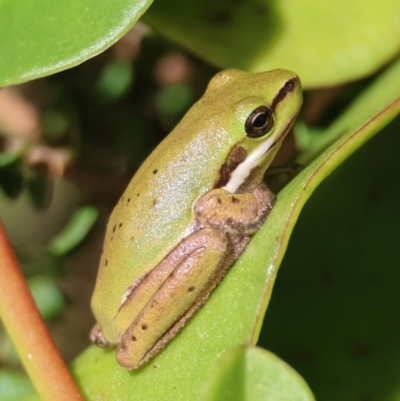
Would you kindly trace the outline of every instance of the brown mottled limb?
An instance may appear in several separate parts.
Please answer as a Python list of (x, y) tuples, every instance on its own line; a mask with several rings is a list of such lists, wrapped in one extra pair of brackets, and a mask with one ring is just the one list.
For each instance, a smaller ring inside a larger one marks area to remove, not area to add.
[(135, 369), (141, 366), (167, 344), (204, 302), (225, 274), (227, 270), (234, 261), (228, 256), (233, 254), (230, 241), (226, 235), (218, 230), (208, 229), (202, 229), (187, 237), (165, 260), (171, 267), (171, 272), (132, 323), (121, 339), (117, 352), (117, 360), (124, 368)]
[(199, 199), (195, 207), (196, 215), (201, 224), (205, 227), (211, 227), (231, 235), (247, 236), (256, 232), (265, 220), (273, 206), (275, 199), (275, 195), (262, 182), (253, 192), (247, 193), (231, 193), (222, 189), (216, 189), (209, 192)]
[(76, 385), (69, 371), (61, 357), (39, 312), (31, 295), (5, 233), (3, 225), (0, 220), (0, 316), (35, 387), (42, 400), (47, 401), (80, 401), (84, 399)]

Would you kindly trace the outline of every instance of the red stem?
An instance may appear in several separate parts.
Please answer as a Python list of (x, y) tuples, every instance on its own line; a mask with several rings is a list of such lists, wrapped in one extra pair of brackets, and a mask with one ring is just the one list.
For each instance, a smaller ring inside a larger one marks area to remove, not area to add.
[(80, 401), (84, 400), (69, 371), (60, 355), (38, 310), (23, 276), (9, 242), (2, 223), (0, 219), (0, 316), (35, 387), (38, 393), (43, 401)]

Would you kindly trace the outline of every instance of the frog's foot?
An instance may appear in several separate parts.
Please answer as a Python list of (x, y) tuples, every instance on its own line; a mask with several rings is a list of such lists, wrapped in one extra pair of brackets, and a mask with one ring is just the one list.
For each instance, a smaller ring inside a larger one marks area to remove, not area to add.
[(105, 339), (99, 324), (97, 322), (92, 329), (90, 335), (90, 341), (100, 347), (105, 348), (112, 346)]

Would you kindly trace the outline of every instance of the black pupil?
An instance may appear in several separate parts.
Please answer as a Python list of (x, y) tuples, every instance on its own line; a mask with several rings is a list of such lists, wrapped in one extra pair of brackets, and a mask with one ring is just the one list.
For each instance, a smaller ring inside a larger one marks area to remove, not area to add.
[(259, 113), (253, 121), (253, 126), (256, 128), (261, 128), (265, 126), (268, 120), (268, 116), (267, 113)]

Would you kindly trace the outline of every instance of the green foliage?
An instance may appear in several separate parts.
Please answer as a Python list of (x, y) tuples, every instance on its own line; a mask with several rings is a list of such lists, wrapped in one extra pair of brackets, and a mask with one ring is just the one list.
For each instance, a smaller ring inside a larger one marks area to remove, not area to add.
[(47, 75), (76, 65), (106, 49), (126, 32), (135, 23), (150, 4), (151, 0), (120, 0), (111, 2), (94, 0), (59, 2), (54, 2), (50, 0), (40, 0), (16, 2), (12, 0), (5, 0), (0, 3), (0, 35), (3, 39), (0, 45), (0, 86), (25, 81)]
[(47, 276), (35, 276), (28, 281), (28, 284), (37, 305), (40, 311), (43, 318), (48, 319), (59, 314), (65, 305), (64, 298), (59, 288), (54, 280)]
[(263, 71), (279, 67), (296, 71), (300, 76), (306, 88), (336, 84), (352, 80), (370, 74), (397, 54), (400, 44), (400, 28), (398, 22), (399, 5), (398, 0), (372, 1), (367, 4), (354, 0), (345, 0), (332, 2), (313, 0), (270, 1), (264, 0), (252, 0), (232, 2), (228, 0), (195, 0), (190, 2), (183, 0), (157, 0), (144, 16), (144, 20), (153, 26), (164, 35), (189, 49), (212, 64), (222, 68), (238, 68), (250, 71)]
[(61, 256), (69, 252), (80, 243), (85, 238), (95, 222), (97, 218), (98, 214), (97, 210), (93, 207), (89, 206), (85, 206), (80, 208), (72, 215), (68, 224), (61, 233), (54, 237), (49, 245), (48, 250), (49, 253), (55, 256)]
[(2, 401), (16, 401), (21, 399), (21, 397), (25, 396), (32, 391), (32, 386), (28, 378), (24, 374), (15, 372), (8, 370), (2, 369), (4, 370), (0, 370), (0, 397)]
[(121, 96), (128, 90), (130, 85), (132, 81), (132, 70), (130, 64), (126, 62), (116, 61), (108, 64), (102, 72), (100, 76), (96, 86), (96, 90), (101, 97), (109, 101), (117, 99)]
[(262, 401), (269, 399), (276, 401), (291, 401), (295, 395), (297, 401), (313, 401), (314, 397), (302, 377), (274, 354), (256, 347), (249, 347), (241, 346), (230, 350), (225, 353), (211, 371), (204, 388), (204, 401)]

